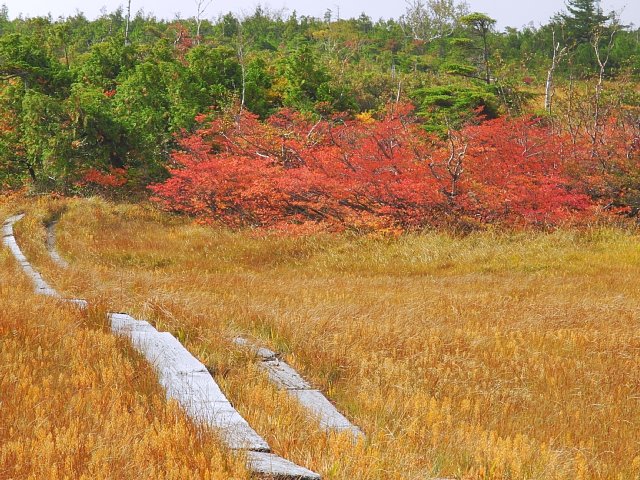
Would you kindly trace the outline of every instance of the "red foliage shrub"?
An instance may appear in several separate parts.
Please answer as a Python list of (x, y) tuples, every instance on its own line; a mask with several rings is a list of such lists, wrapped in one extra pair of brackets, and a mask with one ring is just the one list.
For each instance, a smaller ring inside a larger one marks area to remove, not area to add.
[(539, 120), (522, 118), (514, 119), (503, 117), (465, 128), (464, 133), (468, 147), (465, 156), (466, 170), (459, 202), (466, 213), (475, 215), (483, 221), (501, 220), (512, 223), (531, 224), (538, 223), (553, 224), (590, 212), (591, 199), (575, 186), (575, 182), (566, 172), (571, 159), (567, 152), (573, 147), (567, 138), (553, 134), (548, 126), (541, 124)]
[(273, 227), (311, 222), (323, 222), (336, 228), (351, 227), (409, 229), (469, 217), (481, 222), (536, 223), (556, 223), (587, 211), (591, 205), (588, 197), (575, 189), (565, 173), (564, 157), (565, 139), (552, 135), (549, 128), (536, 122), (522, 119), (498, 119), (451, 134), (446, 142), (425, 133), (413, 119), (411, 107), (397, 106), (378, 121), (364, 114), (355, 120), (335, 119), (314, 121), (286, 109), (263, 122), (246, 112), (237, 117), (223, 116), (209, 122), (200, 116), (202, 126), (197, 132), (180, 139), (180, 149), (172, 154), (175, 165), (168, 180), (151, 187), (155, 200), (168, 209), (235, 226), (251, 225)]
[(110, 168), (106, 173), (95, 168), (91, 168), (82, 175), (81, 180), (77, 182), (77, 185), (82, 187), (93, 186), (103, 188), (116, 188), (124, 186), (127, 182), (127, 170), (123, 168)]

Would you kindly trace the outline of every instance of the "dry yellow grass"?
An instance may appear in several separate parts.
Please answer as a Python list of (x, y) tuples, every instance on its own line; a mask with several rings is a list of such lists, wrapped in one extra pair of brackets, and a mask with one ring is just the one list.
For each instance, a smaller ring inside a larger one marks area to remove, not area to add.
[[(105, 321), (105, 309), (97, 307), (84, 313), (66, 304), (34, 295), (31, 284), (21, 273), (6, 248), (0, 250), (0, 479), (170, 479), (202, 478), (223, 480), (248, 478), (241, 458), (233, 458), (218, 442), (212, 433), (191, 425), (174, 404), (168, 404), (152, 370), (126, 343), (110, 334)], [(10, 204), (0, 204), (0, 213), (3, 219), (13, 212)]]
[[(201, 227), (142, 206), (112, 205), (99, 200), (54, 201), (45, 199), (28, 206), (32, 215), (15, 229), (29, 256), (54, 286), (110, 308), (135, 313), (174, 333), (209, 366), (238, 409), (279, 454), (319, 472), (327, 479), (421, 479), (439, 476), (473, 479), (640, 479), (640, 241), (629, 232), (606, 229), (515, 234), (480, 233), (462, 239), (436, 233), (389, 239), (339, 235), (290, 238)], [(226, 341), (236, 333), (248, 333), (279, 352), (331, 397), (368, 435), (366, 442), (353, 445), (346, 436), (323, 434), (293, 401), (270, 386), (249, 355)], [(65, 208), (58, 230), (59, 249), (72, 265), (69, 271), (59, 270), (47, 259), (41, 220)]]

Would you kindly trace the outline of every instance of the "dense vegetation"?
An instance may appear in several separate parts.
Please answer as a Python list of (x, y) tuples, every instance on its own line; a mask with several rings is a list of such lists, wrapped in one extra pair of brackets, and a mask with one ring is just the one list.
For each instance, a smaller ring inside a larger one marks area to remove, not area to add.
[(166, 207), (237, 225), (256, 225), (326, 223), (335, 226), (382, 226), (403, 229), (444, 222), (554, 223), (604, 210), (635, 215), (640, 207), (639, 130), (640, 32), (620, 24), (615, 14), (603, 14), (594, 0), (573, 0), (544, 26), (496, 31), (495, 20), (451, 0), (413, 0), (399, 19), (374, 22), (364, 14), (356, 19), (335, 19), (329, 10), (323, 19), (275, 13), (261, 7), (241, 19), (229, 13), (209, 22), (201, 10), (195, 19), (165, 21), (140, 13), (130, 18), (120, 9), (90, 21), (81, 14), (55, 20), (47, 17), (9, 19), (6, 7), (0, 13), (0, 186), (67, 193), (106, 192), (142, 192), (153, 183), (156, 196)]
[[(640, 478), (638, 386), (640, 382), (640, 252), (636, 231), (597, 222), (640, 217), (640, 30), (622, 24), (591, 0), (568, 0), (565, 9), (542, 26), (497, 31), (493, 19), (453, 0), (409, 0), (404, 14), (395, 20), (313, 18), (258, 9), (241, 19), (229, 13), (209, 22), (199, 1), (197, 18), (167, 21), (117, 10), (90, 21), (86, 17), (10, 19), (6, 9), (0, 9), (0, 215), (26, 212), (15, 233), (29, 260), (64, 296), (87, 298), (91, 308), (81, 312), (52, 299), (37, 297), (6, 249), (0, 249), (0, 406), (0, 477), (33, 478), (248, 478), (243, 461), (219, 443), (215, 432), (192, 425), (164, 395), (151, 368), (123, 341), (108, 334), (106, 311), (126, 311), (172, 333), (208, 367), (236, 408), (273, 447), (275, 452), (333, 479), (417, 478), (582, 480)], [(274, 388), (250, 354), (229, 340), (240, 334), (277, 351), (366, 433), (366, 441), (324, 432), (293, 398)], [(69, 267), (56, 266), (46, 251), (44, 225), (56, 218), (58, 246)], [(168, 214), (155, 206), (199, 219)]]

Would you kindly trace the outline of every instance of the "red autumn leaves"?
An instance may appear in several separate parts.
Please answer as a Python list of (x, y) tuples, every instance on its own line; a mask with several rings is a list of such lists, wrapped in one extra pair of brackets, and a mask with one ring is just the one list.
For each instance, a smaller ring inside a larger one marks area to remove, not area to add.
[(553, 224), (588, 214), (595, 204), (585, 192), (576, 170), (577, 146), (567, 137), (552, 132), (550, 127), (537, 120), (500, 118), (470, 126), (443, 139), (430, 136), (415, 122), (410, 107), (397, 106), (378, 120), (364, 114), (355, 119), (336, 118), (315, 121), (287, 109), (262, 122), (247, 111), (237, 116), (221, 116), (211, 121), (201, 118), (201, 128), (180, 140), (180, 149), (173, 153), (174, 167), (168, 180), (151, 187), (155, 200), (169, 210), (191, 214), (205, 220), (216, 220), (232, 226), (258, 226), (277, 227), (313, 223), (319, 223), (338, 229), (347, 227), (409, 229), (464, 220), (482, 223)]

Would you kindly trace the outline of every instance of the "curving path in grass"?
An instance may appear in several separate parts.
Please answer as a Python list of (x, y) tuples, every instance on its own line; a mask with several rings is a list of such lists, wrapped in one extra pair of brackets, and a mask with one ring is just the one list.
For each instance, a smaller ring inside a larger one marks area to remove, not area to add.
[(11, 252), (20, 265), (24, 273), (31, 279), (36, 293), (57, 298), (62, 298), (59, 294), (45, 282), (41, 275), (33, 268), (24, 255), (16, 242), (13, 230), (14, 223), (22, 219), (25, 214), (20, 214), (8, 218), (4, 223), (2, 229), (3, 243)]
[[(234, 409), (204, 365), (195, 358), (177, 339), (167, 332), (159, 332), (146, 321), (137, 320), (127, 314), (119, 313), (109, 313), (108, 317), (113, 333), (127, 336), (135, 347), (153, 366), (168, 397), (176, 400), (191, 419), (197, 423), (209, 425), (219, 431), (222, 438), (230, 449), (246, 452), (248, 468), (255, 473), (283, 479), (317, 480), (321, 478), (318, 474), (271, 453), (268, 443), (254, 431), (240, 414)], [(30, 277), (37, 293), (72, 302), (83, 308), (87, 306), (87, 301), (76, 299), (64, 299), (57, 291), (47, 284), (40, 274), (30, 264), (17, 244), (13, 231), (13, 224), (23, 218), (24, 214), (9, 217), (2, 226), (3, 242), (11, 251), (26, 275)], [(55, 236), (51, 234), (55, 225), (48, 227), (48, 248), (50, 253), (55, 251)], [(56, 261), (61, 267), (65, 264)]]
[[(237, 345), (247, 348), (253, 351), (259, 360), (259, 366), (267, 372), (269, 380), (278, 388), (285, 391), (294, 398), (318, 420), (321, 428), (328, 431), (350, 432), (355, 439), (363, 438), (364, 434), (360, 428), (354, 425), (342, 414), (336, 408), (324, 395), (320, 390), (314, 388), (289, 365), (285, 362), (279, 359), (275, 352), (258, 346), (244, 338), (238, 337), (232, 340)], [(58, 253), (55, 246), (55, 227), (58, 221), (52, 221), (47, 226), (47, 248), (54, 262), (63, 268), (67, 268), (68, 264)], [(145, 329), (154, 327), (145, 322)], [(132, 340), (136, 345), (136, 339), (132, 336)], [(112, 328), (114, 318), (121, 318), (112, 316)], [(162, 377), (162, 372), (158, 374)]]
[(38, 294), (44, 295), (56, 298), (66, 302), (72, 303), (76, 305), (80, 308), (87, 308), (87, 302), (82, 299), (70, 299), (64, 298), (43, 279), (39, 272), (34, 269), (21, 250), (15, 239), (13, 229), (13, 225), (24, 217), (24, 213), (7, 218), (2, 227), (3, 244), (8, 247), (11, 252), (20, 265), (24, 273), (31, 279), (34, 286), (34, 291)]

